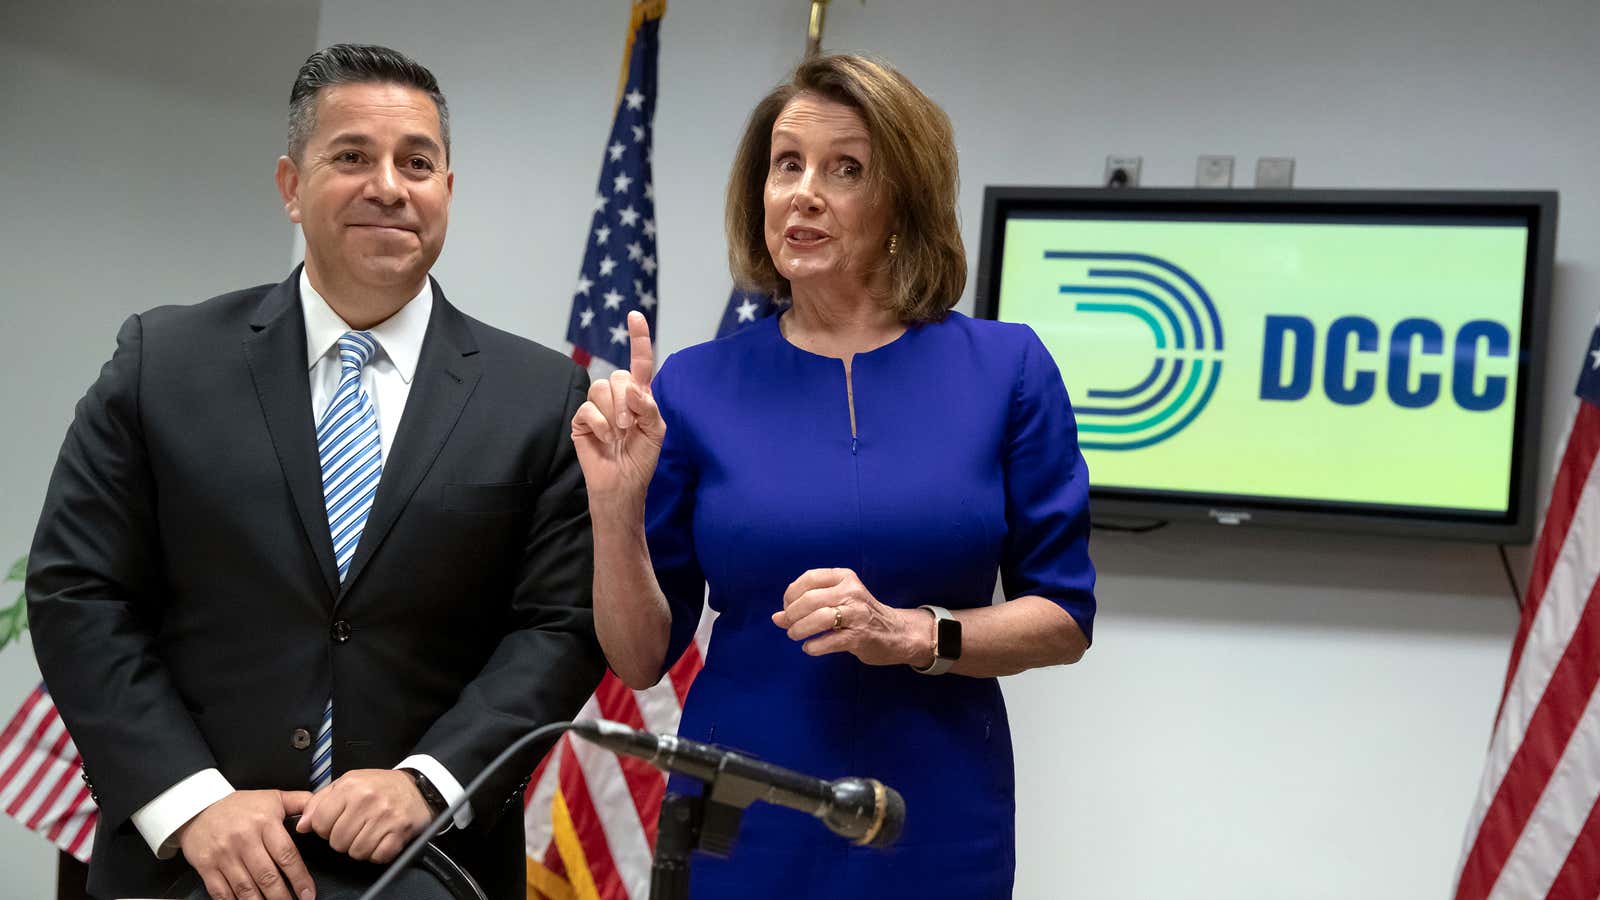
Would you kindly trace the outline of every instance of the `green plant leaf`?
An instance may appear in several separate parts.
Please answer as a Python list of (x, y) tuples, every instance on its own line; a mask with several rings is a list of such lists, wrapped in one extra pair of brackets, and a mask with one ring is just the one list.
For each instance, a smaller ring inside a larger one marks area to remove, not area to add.
[(6, 578), (7, 581), (21, 581), (25, 579), (28, 556), (25, 554), (12, 565)]
[(0, 611), (0, 650), (18, 640), (27, 629), (28, 625), (26, 610), (26, 596), (23, 592), (11, 606)]

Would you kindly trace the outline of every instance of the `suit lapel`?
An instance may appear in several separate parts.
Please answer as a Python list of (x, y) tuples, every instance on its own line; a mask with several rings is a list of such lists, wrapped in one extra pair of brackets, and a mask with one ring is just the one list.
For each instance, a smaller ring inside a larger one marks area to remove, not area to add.
[(321, 471), (312, 419), (304, 321), (299, 309), (298, 266), (288, 279), (267, 293), (249, 324), (253, 332), (242, 344), (265, 422), (309, 544), (315, 554), (329, 598), (337, 595), (338, 581), (321, 482)]
[(481, 375), (481, 361), (464, 316), (448, 303), (435, 280), (433, 286), (435, 300), (415, 375), (391, 451), (385, 462), (376, 497), (339, 596), (341, 601), (350, 591), (431, 468), (455, 426)]

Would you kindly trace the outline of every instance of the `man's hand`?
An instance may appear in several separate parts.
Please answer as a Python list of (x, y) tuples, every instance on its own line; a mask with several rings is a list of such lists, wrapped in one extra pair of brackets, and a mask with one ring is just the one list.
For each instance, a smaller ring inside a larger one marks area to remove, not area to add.
[(301, 813), (313, 796), (307, 791), (252, 790), (236, 791), (206, 808), (182, 827), (175, 835), (185, 859), (199, 873), (212, 900), (314, 900), (314, 883), (283, 823), (286, 816)]
[(384, 769), (365, 769), (348, 772), (312, 796), (304, 808), (296, 830), (302, 833), (315, 832), (329, 842), (333, 849), (359, 860), (386, 864), (396, 858), (409, 841), (432, 820), (430, 810), (411, 776), (403, 771)]

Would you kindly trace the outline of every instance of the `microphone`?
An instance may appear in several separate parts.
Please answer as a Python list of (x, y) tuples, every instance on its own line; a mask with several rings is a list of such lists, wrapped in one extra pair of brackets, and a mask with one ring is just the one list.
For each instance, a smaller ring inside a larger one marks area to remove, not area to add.
[(900, 794), (875, 779), (853, 777), (827, 781), (788, 770), (723, 748), (676, 737), (639, 731), (608, 719), (574, 721), (571, 731), (602, 747), (645, 760), (658, 768), (678, 772), (710, 784), (720, 776), (735, 776), (760, 788), (754, 798), (811, 814), (822, 821), (831, 831), (861, 846), (887, 847), (897, 840), (904, 826), (905, 806)]

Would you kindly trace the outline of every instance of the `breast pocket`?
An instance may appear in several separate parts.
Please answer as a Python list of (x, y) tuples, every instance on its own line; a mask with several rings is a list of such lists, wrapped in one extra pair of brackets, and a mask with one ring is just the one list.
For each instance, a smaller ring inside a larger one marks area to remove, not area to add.
[(444, 484), (441, 505), (444, 510), (473, 514), (517, 513), (530, 509), (535, 499), (535, 485), (530, 482), (471, 484)]

